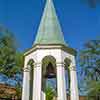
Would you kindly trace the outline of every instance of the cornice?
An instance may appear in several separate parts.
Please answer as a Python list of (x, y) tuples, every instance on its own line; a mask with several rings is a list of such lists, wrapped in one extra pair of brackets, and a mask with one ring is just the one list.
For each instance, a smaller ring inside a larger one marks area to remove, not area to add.
[(41, 44), (35, 44), (37, 45), (33, 45), (33, 47), (27, 50), (24, 54), (24, 56), (26, 56), (31, 53), (34, 52), (39, 49), (59, 49), (63, 50), (63, 51), (71, 54), (76, 56), (77, 52), (76, 50), (67, 46), (60, 44), (47, 44), (49, 45), (45, 44), (39, 45)]

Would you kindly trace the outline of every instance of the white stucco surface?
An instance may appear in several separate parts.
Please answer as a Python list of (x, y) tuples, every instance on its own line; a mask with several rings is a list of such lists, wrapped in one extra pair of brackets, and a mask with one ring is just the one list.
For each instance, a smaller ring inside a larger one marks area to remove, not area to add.
[[(42, 90), (42, 69), (43, 59), (47, 56), (51, 56), (56, 60), (57, 80), (57, 88), (58, 100), (67, 100), (66, 88), (65, 73), (65, 68), (64, 66), (65, 62), (64, 62), (67, 57), (68, 60), (69, 58), (71, 62), (69, 67), (70, 69), (70, 77), (71, 83), (70, 81), (71, 95), (71, 100), (79, 100), (78, 91), (78, 87), (76, 71), (75, 57), (74, 55), (69, 53), (66, 51), (62, 50), (62, 49), (50, 46), (50, 47), (48, 46), (47, 48), (43, 47), (42, 49), (42, 47), (37, 49), (30, 52), (26, 55), (25, 54), (25, 59), (24, 68), (27, 68), (27, 65), (30, 59), (33, 59), (34, 61), (34, 67), (33, 84), (33, 100), (40, 100), (45, 99), (45, 94), (43, 95), (41, 88)], [(23, 85), (23, 87), (22, 100), (29, 100), (29, 91), (28, 93), (29, 87), (29, 81), (30, 75), (29, 77), (29, 72), (24, 72)]]

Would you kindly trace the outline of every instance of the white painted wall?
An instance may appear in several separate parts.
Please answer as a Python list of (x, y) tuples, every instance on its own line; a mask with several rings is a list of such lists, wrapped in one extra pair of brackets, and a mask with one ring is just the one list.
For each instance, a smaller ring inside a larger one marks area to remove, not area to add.
[[(32, 59), (33, 59), (35, 63), (34, 74), (33, 92), (33, 100), (41, 100), (41, 90), (40, 92), (41, 86), (41, 80), (42, 80), (41, 76), (42, 78), (41, 74), (42, 72), (41, 73), (42, 67), (42, 61), (44, 57), (48, 56), (52, 56), (56, 59), (56, 63), (59, 64), (61, 64), (65, 62), (63, 61), (67, 58), (71, 60), (72, 62), (72, 66), (74, 66), (75, 65), (76, 67), (75, 60), (75, 59), (74, 55), (72, 55), (66, 52), (61, 49), (57, 49), (53, 48), (50, 47), (50, 48), (47, 49), (47, 48), (38, 49), (25, 56), (25, 66), (23, 67), (26, 67), (29, 60)], [(58, 100), (66, 100), (65, 95), (66, 97), (65, 89), (66, 91), (65, 87), (66, 89), (65, 84), (65, 79), (64, 74), (65, 76), (64, 71), (65, 73), (64, 68), (64, 66), (59, 66), (61, 67), (57, 68), (57, 74), (58, 80), (57, 78), (58, 82), (57, 80), (59, 86), (58, 87), (58, 98), (59, 96)], [(77, 78), (76, 71), (72, 72), (74, 71), (71, 71), (71, 91), (73, 91), (71, 95), (71, 100), (78, 100), (78, 96)], [(26, 97), (24, 96), (24, 92), (23, 90), (23, 94), (22, 92), (23, 96), (21, 97)], [(27, 87), (23, 86), (24, 89), (23, 89), (24, 91), (25, 89)], [(25, 75), (24, 78), (24, 82), (26, 78), (26, 77)], [(40, 64), (38, 67), (37, 64)], [(21, 100), (25, 100), (27, 99), (23, 99)], [(76, 91), (77, 93), (75, 93)], [(60, 97), (61, 95), (61, 99)], [(62, 86), (63, 85), (65, 86)]]

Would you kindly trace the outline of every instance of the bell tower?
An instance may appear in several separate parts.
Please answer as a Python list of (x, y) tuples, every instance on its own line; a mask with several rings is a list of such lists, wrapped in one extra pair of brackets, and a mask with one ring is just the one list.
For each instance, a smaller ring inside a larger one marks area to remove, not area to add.
[(36, 38), (31, 49), (27, 51), (24, 55), (25, 56), (24, 69), (23, 85), (22, 96), (22, 100), (46, 100), (45, 88), (46, 82), (45, 80), (48, 79), (56, 78), (57, 82), (57, 100), (67, 100), (67, 91), (66, 86), (68, 82), (66, 82), (65, 75), (66, 70), (69, 73), (67, 74), (70, 81), (69, 84), (70, 90), (70, 100), (79, 100), (78, 87), (76, 71), (76, 65), (75, 61), (76, 51), (72, 48), (69, 47), (68, 44), (65, 43), (62, 31), (56, 13), (52, 0), (47, 0), (46, 2), (46, 6), (45, 6), (43, 15), (38, 29)]

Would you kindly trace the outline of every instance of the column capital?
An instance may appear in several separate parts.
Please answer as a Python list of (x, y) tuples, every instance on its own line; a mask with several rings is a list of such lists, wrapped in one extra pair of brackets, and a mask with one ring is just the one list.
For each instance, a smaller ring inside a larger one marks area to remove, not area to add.
[(40, 62), (36, 62), (38, 63), (34, 63), (34, 67), (38, 67), (42, 66), (42, 63)]
[(28, 66), (24, 68), (23, 69), (24, 72), (29, 72), (30, 71), (30, 67)]
[(68, 68), (72, 71), (76, 71), (76, 66), (71, 66)]
[(66, 65), (63, 63), (65, 62), (58, 62), (56, 63), (57, 67)]

